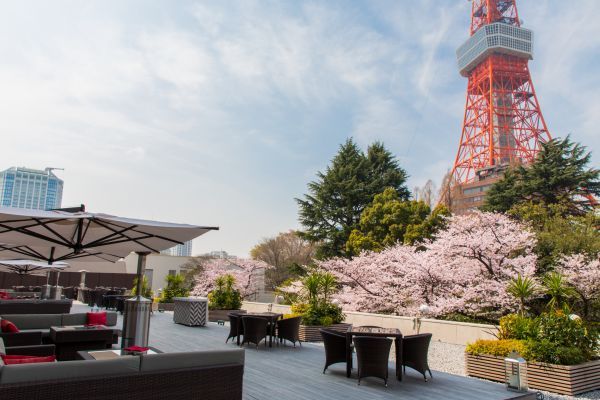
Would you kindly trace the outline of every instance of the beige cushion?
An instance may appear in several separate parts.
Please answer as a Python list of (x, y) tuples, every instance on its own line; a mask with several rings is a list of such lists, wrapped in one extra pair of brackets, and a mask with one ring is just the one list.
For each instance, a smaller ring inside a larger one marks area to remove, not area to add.
[(0, 375), (0, 384), (40, 381), (45, 380), (70, 379), (107, 375), (119, 375), (135, 373), (139, 371), (140, 357), (136, 356), (126, 356), (108, 360), (65, 361), (53, 363), (25, 364), (6, 365), (2, 367)]
[(169, 369), (173, 369), (197, 367), (213, 365), (230, 364), (244, 364), (244, 349), (233, 349), (229, 350), (200, 351), (192, 352), (166, 353), (142, 355), (140, 371), (156, 371)]
[[(3, 338), (0, 338), (0, 355), (5, 355), (6, 353), (6, 351), (4, 343)], [(1, 357), (0, 359), (1, 361)]]

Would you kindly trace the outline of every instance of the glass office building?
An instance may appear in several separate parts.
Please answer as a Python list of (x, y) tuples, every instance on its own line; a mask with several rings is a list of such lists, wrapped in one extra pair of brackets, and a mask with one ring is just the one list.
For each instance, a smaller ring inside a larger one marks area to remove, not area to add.
[(171, 248), (161, 251), (161, 254), (175, 256), (191, 256), (192, 252), (192, 242), (191, 240), (179, 245), (177, 245)]
[(0, 206), (34, 209), (40, 209), (47, 210), (61, 207), (63, 187), (63, 181), (54, 174), (52, 168), (47, 168), (44, 170), (38, 170), (21, 167), (12, 167), (8, 169), (0, 172)]

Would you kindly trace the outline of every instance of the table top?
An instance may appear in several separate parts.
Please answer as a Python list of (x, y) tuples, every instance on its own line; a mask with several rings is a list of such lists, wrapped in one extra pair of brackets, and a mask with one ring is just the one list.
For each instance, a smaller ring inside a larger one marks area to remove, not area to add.
[(74, 326), (54, 326), (50, 327), (51, 332), (52, 331), (58, 332), (69, 331), (86, 331), (107, 330), (113, 330), (113, 329), (103, 325), (86, 326), (82, 325), (76, 325)]
[(394, 328), (387, 328), (367, 327), (363, 327), (359, 326), (357, 327), (353, 327), (349, 328), (347, 332), (348, 334), (357, 335), (381, 336), (385, 337), (390, 336), (402, 336), (401, 330)]
[[(103, 350), (81, 351), (76, 352), (80, 358), (84, 360), (101, 360), (112, 359), (125, 356), (133, 356), (133, 354), (124, 354), (124, 349), (114, 349), (110, 350)], [(163, 352), (160, 350), (150, 346), (146, 354), (158, 354)]]

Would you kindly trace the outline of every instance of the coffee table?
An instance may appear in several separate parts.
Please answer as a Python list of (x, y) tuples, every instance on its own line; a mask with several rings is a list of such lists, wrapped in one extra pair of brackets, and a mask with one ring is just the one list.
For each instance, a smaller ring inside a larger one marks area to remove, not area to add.
[(57, 361), (77, 360), (77, 352), (81, 350), (104, 350), (112, 347), (113, 333), (113, 329), (103, 326), (94, 326), (90, 327), (80, 326), (69, 326), (65, 327), (50, 327), (50, 341), (55, 344)]
[[(111, 359), (124, 356), (130, 356), (133, 354), (127, 354), (121, 349), (114, 349), (112, 350), (84, 351), (78, 351), (77, 354), (78, 358), (84, 360), (100, 360)], [(163, 352), (160, 350), (150, 346), (146, 354), (158, 354)]]

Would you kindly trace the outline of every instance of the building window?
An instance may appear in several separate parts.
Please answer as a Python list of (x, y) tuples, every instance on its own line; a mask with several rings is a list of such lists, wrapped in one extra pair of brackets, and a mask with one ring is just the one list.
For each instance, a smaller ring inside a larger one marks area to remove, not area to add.
[(168, 275), (173, 276), (177, 275), (177, 271), (175, 270), (169, 270), (168, 273)]

